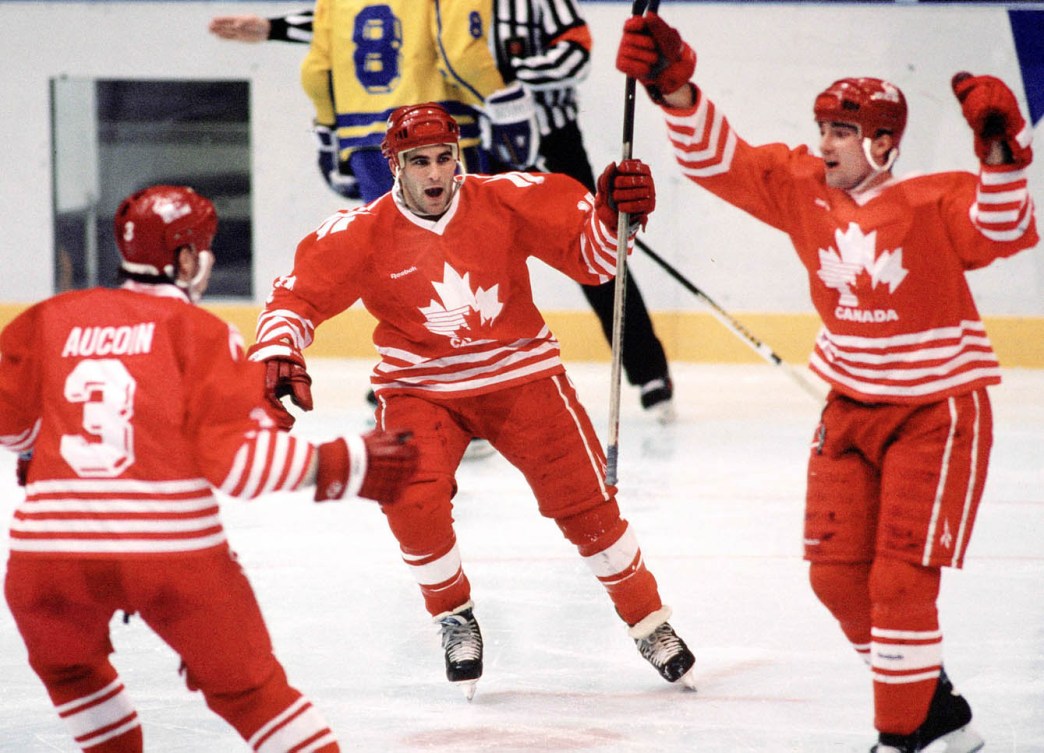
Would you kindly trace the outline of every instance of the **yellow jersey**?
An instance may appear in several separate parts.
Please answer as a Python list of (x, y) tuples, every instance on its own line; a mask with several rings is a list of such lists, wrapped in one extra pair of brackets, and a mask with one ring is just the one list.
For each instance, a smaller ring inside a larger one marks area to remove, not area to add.
[(317, 123), (336, 126), (341, 159), (346, 159), (354, 149), (378, 148), (385, 134), (389, 114), (399, 106), (430, 101), (442, 103), (461, 125), (461, 148), (479, 145), (478, 107), (487, 95), (505, 86), (488, 43), (493, 0), (318, 0), (315, 7), (312, 42), (301, 67), (301, 84), (314, 105)]

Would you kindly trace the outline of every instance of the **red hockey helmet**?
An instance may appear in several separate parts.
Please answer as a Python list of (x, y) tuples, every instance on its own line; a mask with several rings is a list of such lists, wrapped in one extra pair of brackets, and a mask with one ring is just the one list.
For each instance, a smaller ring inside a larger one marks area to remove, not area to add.
[(863, 138), (873, 138), (883, 131), (891, 133), (897, 147), (903, 134), (907, 119), (907, 104), (904, 96), (899, 88), (884, 80), (873, 78), (846, 78), (836, 81), (816, 97), (814, 105), (815, 121), (852, 123), (859, 125)]
[(397, 162), (401, 167), (404, 163), (403, 153), (425, 146), (448, 144), (453, 149), (454, 159), (458, 156), (460, 129), (456, 121), (442, 105), (434, 102), (399, 107), (393, 111), (389, 118), (386, 134), (381, 145), (381, 150), (384, 157)]
[(174, 277), (175, 254), (180, 247), (190, 245), (200, 251), (209, 250), (217, 228), (217, 216), (213, 203), (187, 186), (157, 185), (138, 191), (122, 201), (114, 216), (114, 231), (117, 245), (123, 260), (122, 267), (129, 272)]

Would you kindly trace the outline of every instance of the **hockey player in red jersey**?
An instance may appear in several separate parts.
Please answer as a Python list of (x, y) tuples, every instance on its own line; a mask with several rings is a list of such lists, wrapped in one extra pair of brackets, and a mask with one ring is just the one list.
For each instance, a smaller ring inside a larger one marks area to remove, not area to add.
[(691, 81), (697, 56), (679, 34), (653, 13), (626, 21), (616, 67), (643, 83), (664, 112), (671, 144), (684, 174), (699, 185), (789, 235), (807, 271), (812, 300), (823, 322), (811, 359), (811, 368), (832, 386), (809, 456), (804, 549), (813, 590), (872, 669), (878, 753), (915, 753), (940, 740), (948, 753), (970, 753), (983, 747), (982, 738), (968, 726), (972, 711), (944, 672), (937, 602), (942, 566), (961, 567), (983, 490), (993, 430), (986, 386), (1000, 382), (1000, 370), (963, 274), (1036, 245), (1038, 238), (1024, 170), (1032, 158), (1030, 131), (1008, 86), (994, 77), (957, 74), (952, 86), (973, 133), (980, 173), (950, 172), (899, 180), (891, 174), (908, 117), (905, 99), (897, 86), (875, 78), (847, 78), (832, 83), (813, 101), (822, 157), (782, 145), (752, 146), (741, 139), (715, 104)]
[(456, 489), (455, 473), (471, 436), (484, 438), (525, 475), (543, 516), (553, 519), (601, 581), (642, 654), (668, 681), (691, 680), (692, 655), (675, 633), (632, 530), (619, 514), (614, 487), (605, 484), (605, 457), (595, 431), (563, 369), (558, 344), (533, 301), (526, 260), (533, 256), (584, 284), (604, 282), (612, 278), (617, 258), (617, 206), (634, 220), (632, 235), (655, 206), (654, 183), (647, 167), (636, 159), (609, 166), (601, 176), (596, 198), (568, 175), (510, 172), (493, 176), (458, 174), (458, 125), (442, 107), (431, 103), (399, 108), (392, 113), (382, 147), (395, 177), (394, 190), (368, 205), (335, 213), (299, 243), (292, 273), (277, 279), (258, 326), (250, 357), (267, 362), (269, 390), (276, 410), (283, 409), (277, 397), (287, 393), (298, 406), (310, 410), (312, 402), (302, 351), (312, 342), (317, 326), (361, 300), (378, 321), (372, 337), (380, 358), (370, 378), (378, 399), (376, 424), (390, 431), (409, 425), (420, 448), (420, 468), (398, 504), (382, 506), (430, 614), (441, 625), (448, 680), (462, 683), (469, 699), (482, 672), (482, 641), (454, 532), (451, 501)]
[(340, 750), (322, 714), (292, 685), (274, 655), (269, 635), (250, 585), (230, 549), (213, 490), (248, 499), (267, 492), (314, 488), (317, 502), (355, 495), (393, 503), (416, 467), (417, 448), (405, 437), (378, 431), (315, 445), (275, 429), (262, 390), (263, 368), (247, 360), (237, 331), (194, 304), (206, 287), (214, 257), (209, 248), (218, 223), (212, 202), (183, 186), (153, 186), (124, 199), (115, 216), (116, 241), (122, 257), (123, 287), (67, 292), (28, 308), (0, 334), (0, 445), (23, 454), (19, 469), (27, 494), (12, 518), (5, 596), (27, 648), (29, 660), (78, 746), (91, 753), (139, 753), (144, 735), (131, 698), (111, 661), (110, 620), (117, 610), (137, 615), (180, 655), (187, 684), (258, 753)]

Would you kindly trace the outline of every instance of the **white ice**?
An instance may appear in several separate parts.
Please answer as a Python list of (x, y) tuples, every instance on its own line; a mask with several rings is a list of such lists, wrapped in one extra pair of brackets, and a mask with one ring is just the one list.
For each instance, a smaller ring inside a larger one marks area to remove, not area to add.
[[(674, 364), (679, 421), (664, 429), (641, 411), (635, 389), (623, 386), (620, 432), (620, 501), (674, 615), (672, 623), (697, 655), (697, 693), (666, 684), (640, 658), (601, 588), (553, 523), (540, 517), (521, 475), (498, 456), (462, 465), (456, 507), (459, 540), (486, 643), (485, 674), (471, 703), (445, 681), (437, 636), (377, 507), (360, 501), (315, 506), (306, 493), (223, 504), (227, 527), (265, 613), (279, 656), (294, 683), (323, 711), (347, 750), (365, 753), (577, 751), (593, 753), (866, 753), (873, 742), (869, 674), (809, 589), (800, 547), (806, 446), (816, 423), (819, 406), (773, 366)], [(971, 702), (989, 753), (1041, 753), (1044, 742), (1044, 371), (1007, 370), (1004, 385), (994, 390), (995, 443), (984, 502), (963, 570), (944, 574), (941, 607), (947, 671)], [(160, 753), (227, 753), (248, 748), (177, 676), (178, 658), (138, 620), (116, 621), (112, 627), (116, 663), (139, 710), (148, 750)], [(0, 752), (35, 753), (75, 750), (25, 658), (24, 648), (5, 606), (0, 613)], [(366, 364), (354, 361), (315, 361), (317, 411), (302, 417), (295, 432), (318, 439), (367, 428)], [(608, 425), (608, 364), (574, 364), (569, 371), (603, 436)], [(7, 519), (20, 492), (13, 481), (14, 456), (0, 455), (0, 510)]]

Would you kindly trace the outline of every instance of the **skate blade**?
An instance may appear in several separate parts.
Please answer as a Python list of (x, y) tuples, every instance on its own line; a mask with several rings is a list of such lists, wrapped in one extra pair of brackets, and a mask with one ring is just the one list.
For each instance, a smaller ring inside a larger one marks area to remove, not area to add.
[(976, 753), (984, 749), (985, 741), (977, 732), (968, 726), (966, 726), (939, 737), (923, 749), (922, 753)]
[(695, 673), (695, 667), (688, 669), (690, 670), (677, 681), (688, 690), (695, 692), (697, 689)]
[(469, 702), (471, 702), (475, 694), (477, 687), (477, 680), (467, 680), (455, 683), (460, 689), (464, 695), (465, 699)]
[(677, 419), (677, 413), (672, 400), (666, 400), (647, 409), (655, 418), (658, 423), (665, 426), (675, 423)]

